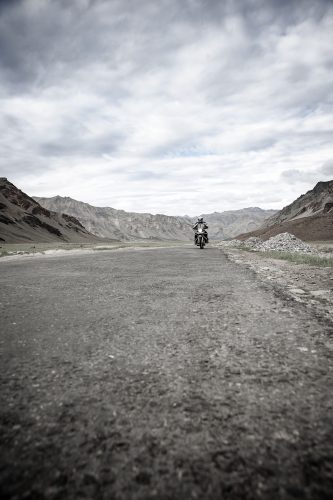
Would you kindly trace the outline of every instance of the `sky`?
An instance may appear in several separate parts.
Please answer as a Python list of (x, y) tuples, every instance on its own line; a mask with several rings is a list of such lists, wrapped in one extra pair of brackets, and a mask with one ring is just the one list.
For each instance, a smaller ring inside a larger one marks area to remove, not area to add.
[(67, 196), (98, 206), (109, 206), (130, 211), (194, 216), (198, 214), (257, 206), (264, 208), (280, 209), (321, 181), (333, 179), (333, 0), (11, 0), (0, 0), (0, 173), (29, 195), (42, 196)]

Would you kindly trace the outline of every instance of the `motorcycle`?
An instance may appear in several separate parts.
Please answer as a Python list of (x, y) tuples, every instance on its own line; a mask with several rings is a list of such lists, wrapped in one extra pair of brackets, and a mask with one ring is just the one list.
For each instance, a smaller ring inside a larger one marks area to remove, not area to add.
[(199, 249), (204, 249), (205, 245), (207, 242), (207, 234), (205, 230), (205, 229), (199, 227), (196, 232), (196, 244), (201, 248)]

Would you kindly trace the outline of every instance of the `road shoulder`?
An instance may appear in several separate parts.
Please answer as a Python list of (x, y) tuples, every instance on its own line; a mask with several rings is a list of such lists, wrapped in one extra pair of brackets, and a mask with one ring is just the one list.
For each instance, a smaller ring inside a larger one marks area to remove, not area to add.
[(281, 293), (291, 300), (297, 301), (306, 307), (319, 318), (325, 321), (333, 327), (333, 271), (331, 267), (322, 267), (312, 266), (305, 264), (297, 264), (288, 261), (276, 259), (252, 252), (235, 248), (230, 248), (224, 247), (221, 251), (226, 255), (229, 260), (239, 265), (252, 269), (258, 276), (263, 281), (272, 285), (280, 293)]

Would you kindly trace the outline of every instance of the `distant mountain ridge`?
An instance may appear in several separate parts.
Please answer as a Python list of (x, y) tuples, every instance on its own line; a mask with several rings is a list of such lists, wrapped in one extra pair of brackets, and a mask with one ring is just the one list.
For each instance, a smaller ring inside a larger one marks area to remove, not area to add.
[(8, 243), (41, 242), (50, 242), (54, 241), (65, 242), (79, 242), (98, 241), (97, 237), (87, 231), (79, 221), (72, 216), (64, 213), (57, 213), (49, 210), (43, 207), (37, 202), (8, 181), (6, 177), (0, 177), (0, 241)]
[(333, 180), (324, 182), (318, 182), (313, 189), (302, 195), (293, 202), (266, 220), (260, 229), (243, 234), (237, 235), (237, 238), (244, 239), (251, 236), (258, 236), (267, 239), (283, 232), (289, 232), (297, 237), (307, 241), (333, 240)]
[(191, 221), (183, 217), (170, 216), (159, 214), (154, 215), (146, 213), (135, 213), (127, 212), (109, 207), (96, 207), (89, 204), (66, 197), (55, 196), (51, 198), (46, 198), (34, 197), (41, 205), (51, 210), (65, 212), (70, 214), (77, 218), (90, 232), (101, 237), (114, 238), (127, 241), (144, 239), (157, 240), (172, 240), (187, 241), (192, 239), (193, 233), (191, 227)]
[(218, 240), (235, 237), (238, 233), (254, 230), (261, 226), (266, 219), (276, 213), (276, 210), (265, 210), (258, 207), (251, 207), (238, 210), (232, 210), (221, 212), (215, 212), (211, 214), (202, 214), (209, 226), (209, 234), (211, 239), (216, 239)]
[[(56, 196), (51, 198), (30, 197), (18, 189), (5, 178), (0, 178), (0, 237), (4, 241), (51, 241), (55, 239), (66, 241), (81, 241), (94, 238), (104, 238), (128, 241), (139, 240), (166, 240), (191, 241), (193, 237), (192, 226), (196, 218), (156, 214), (127, 212), (109, 207), (98, 207), (67, 197)], [(333, 181), (318, 182), (315, 187), (278, 212), (254, 207), (202, 215), (208, 224), (210, 239), (226, 239), (236, 237), (244, 238), (253, 235), (265, 238), (287, 231), (301, 238), (310, 240), (333, 239)]]
[[(185, 241), (192, 240), (193, 236), (192, 226), (197, 218), (185, 216), (170, 216), (158, 214), (154, 215), (145, 213), (133, 213), (108, 207), (98, 207), (66, 197), (55, 196), (51, 198), (34, 197), (41, 205), (51, 210), (65, 212), (74, 216), (92, 233), (102, 237), (109, 237), (124, 240), (150, 239), (163, 240), (176, 240)], [(272, 210), (263, 210), (257, 207), (253, 208), (202, 215), (209, 225), (209, 234), (211, 239), (231, 238), (240, 232), (258, 228), (266, 218), (276, 212)]]

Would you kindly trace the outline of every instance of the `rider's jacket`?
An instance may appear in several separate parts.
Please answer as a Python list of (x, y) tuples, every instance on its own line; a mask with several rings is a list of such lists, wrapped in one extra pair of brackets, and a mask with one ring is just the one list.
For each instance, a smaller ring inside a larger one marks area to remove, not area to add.
[(197, 221), (193, 227), (193, 230), (197, 230), (200, 227), (204, 230), (208, 229), (208, 226), (205, 221), (201, 222)]

